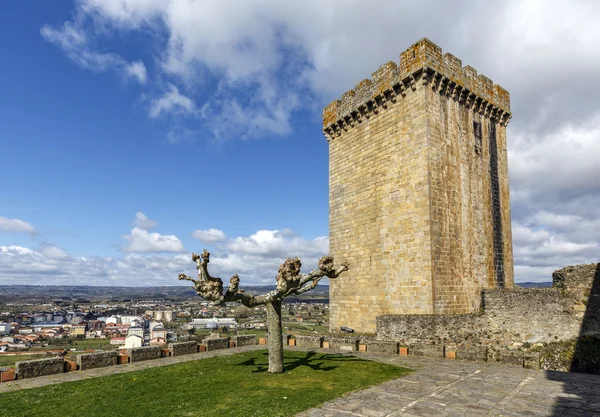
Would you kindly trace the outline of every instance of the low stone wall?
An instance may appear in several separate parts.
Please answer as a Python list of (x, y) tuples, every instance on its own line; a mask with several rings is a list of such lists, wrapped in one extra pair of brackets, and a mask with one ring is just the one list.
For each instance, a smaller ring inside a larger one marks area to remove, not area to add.
[(109, 351), (107, 352), (93, 353), (77, 355), (77, 366), (79, 370), (91, 369), (110, 366), (117, 365), (118, 357), (118, 353), (115, 351)]
[(55, 374), (64, 373), (63, 357), (57, 357), (55, 358), (51, 358), (27, 361), (21, 361), (16, 363), (16, 373), (17, 379), (23, 379)]
[(236, 346), (239, 347), (244, 346), (255, 345), (257, 344), (257, 340), (256, 335), (238, 335), (233, 337), (233, 338), (236, 342)]
[(131, 363), (136, 362), (161, 358), (161, 348), (158, 346), (149, 346), (145, 347), (134, 348), (128, 349), (128, 355)]
[[(473, 361), (484, 362), (488, 361), (488, 348), (485, 346), (472, 346), (470, 347), (460, 346), (455, 349), (456, 355), (456, 359)], [(446, 352), (450, 349), (446, 346)]]
[(295, 336), (296, 346), (306, 348), (311, 348), (318, 349), (322, 347), (323, 337), (321, 336)]
[(557, 289), (517, 289), (513, 290), (496, 289), (483, 291), (484, 312), (480, 314), (452, 315), (393, 315), (376, 317), (377, 337), (381, 339), (396, 340), (406, 344), (419, 343), (434, 343), (475, 344), (510, 347), (520, 344), (548, 343), (558, 340), (568, 340), (579, 336), (585, 309), (585, 304)]
[(482, 338), (488, 340), (493, 344), (509, 346), (514, 343), (547, 343), (559, 340), (566, 340), (574, 338), (579, 335), (586, 306), (583, 302), (556, 288), (548, 289), (521, 289), (511, 290), (497, 289), (484, 291), (483, 298), (485, 313), (481, 317), (480, 327), (485, 333)]
[(187, 342), (182, 342), (169, 344), (169, 348), (172, 356), (177, 356), (190, 354), (197, 353), (199, 350), (198, 346), (198, 342), (194, 341)]
[(367, 352), (372, 353), (376, 353), (397, 354), (398, 352), (398, 342), (388, 341), (371, 340), (367, 340), (363, 342), (367, 348)]
[(325, 342), (329, 342), (329, 348), (332, 349), (344, 350), (353, 351), (358, 351), (358, 345), (359, 339), (356, 337), (346, 337), (326, 336), (324, 339)]
[(527, 367), (566, 371), (570, 370), (600, 374), (600, 263), (565, 267), (553, 273), (553, 288), (525, 288), (484, 290), (482, 294), (482, 310), (479, 314), (456, 315), (394, 315), (376, 317), (377, 339), (394, 340), (410, 346), (411, 354), (420, 354), (420, 349), (414, 345), (444, 345), (457, 359), (490, 360), (513, 364), (520, 364)]
[(482, 296), (483, 313), (462, 315), (392, 315), (376, 317), (377, 339), (397, 340), (403, 343), (448, 343), (468, 345), (488, 345), (496, 348), (509, 347), (518, 347), (522, 344), (550, 343), (560, 340), (570, 340), (583, 335), (600, 335), (600, 264), (570, 266), (557, 271), (553, 275), (554, 287), (545, 289), (498, 289), (484, 290)]
[(213, 339), (208, 338), (210, 339), (203, 339), (202, 344), (206, 346), (206, 350), (209, 351), (221, 349), (227, 349), (229, 346), (229, 339), (227, 338), (211, 338)]
[(409, 355), (428, 357), (435, 358), (445, 358), (445, 346), (443, 345), (416, 344), (411, 344), (409, 347)]
[(481, 339), (480, 328), (481, 324), (481, 315), (477, 314), (469, 314), (465, 315), (394, 315), (380, 316), (376, 318), (377, 338), (385, 340), (397, 340), (406, 345), (415, 344), (439, 343), (446, 341), (452, 341), (456, 343), (467, 340), (472, 341)]
[(563, 290), (570, 294), (575, 298), (584, 302), (589, 299), (590, 294), (600, 294), (600, 264), (584, 264), (580, 265), (568, 266), (552, 273), (553, 287)]

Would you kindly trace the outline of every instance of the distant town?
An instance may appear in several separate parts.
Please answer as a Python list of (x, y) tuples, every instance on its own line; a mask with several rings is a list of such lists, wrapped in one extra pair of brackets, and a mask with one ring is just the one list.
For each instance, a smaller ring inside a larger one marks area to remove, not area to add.
[[(83, 352), (123, 349), (154, 345), (166, 345), (172, 342), (190, 340), (201, 340), (212, 333), (229, 334), (255, 334), (262, 337), (267, 331), (265, 307), (247, 308), (236, 303), (228, 303), (218, 306), (203, 300), (187, 287), (80, 287), (58, 286), (0, 286), (0, 366), (12, 366), (16, 361), (59, 355), (74, 356)], [(322, 333), (328, 329), (328, 286), (314, 290), (284, 304), (282, 314), (284, 330), (298, 334)], [(248, 287), (248, 291), (257, 293), (268, 291), (271, 287)]]

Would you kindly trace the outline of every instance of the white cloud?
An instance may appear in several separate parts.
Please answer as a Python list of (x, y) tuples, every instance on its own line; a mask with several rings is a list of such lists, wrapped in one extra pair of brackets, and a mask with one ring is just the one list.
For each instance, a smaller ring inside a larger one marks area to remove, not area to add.
[(69, 255), (61, 249), (55, 246), (50, 244), (45, 243), (40, 245), (36, 252), (38, 252), (46, 257), (46, 258), (54, 260), (61, 260), (68, 259)]
[[(113, 68), (121, 58), (89, 45), (98, 45), (116, 33), (125, 39), (132, 34), (145, 36), (152, 43), (159, 81), (158, 91), (168, 91), (150, 102), (150, 117), (173, 115), (194, 115), (193, 122), (203, 126), (181, 126), (168, 137), (171, 142), (194, 140), (206, 129), (216, 138), (285, 135), (293, 130), (294, 113), (302, 110), (318, 121), (323, 105), (341, 95), (390, 59), (398, 63), (398, 54), (421, 37), (425, 36), (509, 90), (514, 117), (507, 128), (517, 279), (528, 279), (538, 264), (553, 262), (555, 268), (590, 259), (589, 251), (599, 243), (600, 167), (596, 160), (600, 152), (600, 77), (577, 75), (600, 73), (600, 2), (580, 0), (560, 2), (508, 0), (503, 2), (439, 1), (405, 2), (332, 0), (327, 2), (258, 0), (254, 1), (82, 0), (76, 3), (75, 20), (58, 28), (42, 27), (42, 34), (84, 68)], [(263, 236), (249, 236), (226, 241), (235, 252), (220, 261), (238, 265), (242, 256), (262, 256), (265, 246), (257, 241)], [(275, 236), (267, 244), (277, 247)]]
[(328, 253), (328, 237), (319, 237), (312, 239), (307, 239), (289, 229), (281, 230), (260, 230), (249, 236), (241, 236), (227, 239), (216, 244), (216, 248), (211, 257), (211, 265), (215, 273), (225, 277), (238, 273), (242, 279), (242, 284), (273, 284), (280, 264), (288, 257), (299, 257), (304, 265), (302, 270), (307, 271), (317, 268), (318, 259)]
[(19, 232), (31, 234), (36, 234), (37, 232), (36, 228), (30, 223), (19, 219), (9, 218), (4, 217), (0, 215), (0, 232), (4, 231), (5, 232)]
[(226, 235), (223, 231), (213, 228), (205, 230), (197, 230), (192, 233), (192, 236), (196, 239), (200, 240), (203, 243), (208, 244), (212, 244), (224, 241), (226, 239)]
[(46, 25), (42, 27), (40, 33), (47, 41), (60, 47), (70, 59), (83, 68), (98, 72), (104, 72), (109, 70), (113, 70), (120, 73), (127, 78), (133, 78), (141, 84), (145, 83), (147, 79), (147, 73), (146, 68), (143, 62), (138, 60), (133, 62), (128, 62), (119, 55), (112, 53), (106, 53), (94, 51), (88, 43), (88, 38), (81, 27), (77, 23), (65, 22), (61, 28), (56, 29)]
[(234, 253), (249, 255), (293, 257), (313, 256), (316, 252), (326, 254), (328, 251), (328, 237), (318, 237), (310, 241), (310, 242), (289, 229), (283, 230), (260, 230), (253, 234), (247, 237), (237, 237), (228, 241), (225, 245), (226, 249)]
[(168, 91), (158, 98), (153, 100), (150, 105), (149, 114), (150, 118), (156, 118), (164, 114), (181, 114), (186, 115), (195, 113), (196, 107), (194, 102), (188, 97), (180, 93), (178, 88), (170, 83)]
[(129, 235), (122, 237), (130, 242), (124, 249), (127, 252), (151, 253), (164, 252), (182, 252), (185, 250), (181, 241), (174, 235), (163, 235), (154, 232), (152, 233), (138, 227), (134, 227), (131, 231)]
[[(596, 98), (600, 90), (600, 79), (572, 76), (583, 69), (592, 73), (600, 71), (600, 27), (595, 24), (600, 15), (600, 3), (587, 1), (558, 2), (549, 7), (544, 0), (471, 3), (465, 0), (452, 2), (425, 0), (419, 4), (391, 2), (387, 0), (358, 1), (332, 0), (327, 2), (262, 0), (250, 2), (139, 0), (81, 0), (76, 7), (74, 20), (57, 29), (46, 26), (41, 31), (47, 39), (60, 46), (79, 64), (89, 68), (87, 61), (112, 61), (112, 54), (93, 52), (88, 46), (91, 38), (98, 44), (118, 33), (123, 37), (139, 32), (152, 42), (157, 69), (169, 83), (185, 85), (187, 90), (182, 96), (211, 110), (204, 122), (215, 136), (254, 136), (266, 133), (280, 135), (290, 133), (292, 113), (300, 108), (298, 100), (318, 118), (321, 106), (352, 87), (388, 60), (397, 61), (399, 52), (423, 36), (428, 36), (444, 48), (511, 90), (515, 113), (514, 124), (524, 131), (534, 129), (541, 131), (568, 118), (583, 120), (598, 107)], [(217, 88), (206, 92), (207, 79), (217, 80)], [(150, 116), (161, 114), (157, 106)], [(83, 48), (92, 58), (79, 53)], [(191, 96), (199, 90), (199, 98)]]
[(65, 252), (57, 248), (50, 251), (48, 247), (35, 250), (17, 246), (0, 246), (0, 282), (7, 284), (88, 285), (141, 286), (162, 285), (178, 285), (177, 275), (191, 265), (191, 258), (187, 255), (148, 255), (130, 254), (118, 259), (107, 257), (95, 257), (89, 258), (58, 255)]
[(127, 73), (132, 77), (137, 78), (138, 82), (142, 84), (146, 83), (147, 79), (147, 71), (145, 66), (142, 61), (136, 61), (126, 65), (125, 69)]
[(134, 217), (134, 221), (133, 222), (134, 226), (140, 229), (149, 230), (156, 228), (157, 222), (149, 218), (142, 212), (137, 212)]
[[(129, 253), (119, 258), (105, 257), (94, 257), (88, 258), (71, 256), (58, 247), (48, 244), (43, 244), (36, 250), (18, 246), (0, 246), (0, 282), (6, 283), (35, 284), (106, 285), (142, 286), (157, 285), (190, 285), (177, 280), (178, 274), (182, 272), (192, 276), (196, 273), (194, 264), (189, 253), (170, 254), (157, 254), (148, 252), (169, 252), (168, 248), (180, 248), (181, 243), (174, 236), (148, 237), (158, 234), (135, 228), (127, 238), (135, 236), (130, 243), (139, 246), (135, 252), (147, 253)], [(318, 258), (327, 254), (327, 238), (306, 239), (289, 230), (258, 231), (250, 236), (224, 240), (218, 243), (216, 249), (211, 255), (211, 273), (226, 280), (235, 273), (240, 274), (243, 286), (262, 284), (274, 284), (279, 265), (288, 257), (300, 256), (304, 265), (303, 272), (316, 268)], [(166, 243), (157, 243), (158, 239), (171, 237), (175, 239)]]

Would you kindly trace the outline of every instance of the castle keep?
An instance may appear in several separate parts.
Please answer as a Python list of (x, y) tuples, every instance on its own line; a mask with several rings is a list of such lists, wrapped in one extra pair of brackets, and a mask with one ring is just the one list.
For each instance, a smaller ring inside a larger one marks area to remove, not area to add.
[(475, 312), (480, 308), (482, 288), (513, 288), (512, 245), (506, 140), (506, 126), (511, 116), (508, 92), (469, 66), (463, 68), (460, 60), (424, 38), (400, 54), (400, 65), (389, 62), (324, 109), (323, 130), (329, 144), (330, 253), (336, 260), (349, 262), (351, 269), (330, 284), (330, 315), (331, 331), (345, 325), (361, 332), (375, 332), (376, 316), (399, 314), (462, 314)]

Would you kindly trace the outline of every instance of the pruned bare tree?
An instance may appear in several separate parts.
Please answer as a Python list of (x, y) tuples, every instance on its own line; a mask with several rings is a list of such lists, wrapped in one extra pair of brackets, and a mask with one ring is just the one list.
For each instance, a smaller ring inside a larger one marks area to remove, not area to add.
[(301, 262), (299, 258), (289, 258), (280, 266), (276, 279), (276, 289), (261, 295), (254, 296), (239, 289), (240, 277), (236, 274), (231, 277), (228, 289), (224, 291), (223, 282), (220, 278), (210, 276), (207, 267), (210, 255), (205, 249), (200, 256), (192, 252), (192, 259), (196, 264), (198, 272), (198, 279), (194, 279), (182, 273), (177, 279), (192, 281), (198, 295), (208, 301), (212, 301), (217, 305), (227, 302), (240, 302), (247, 307), (266, 305), (268, 330), (269, 372), (276, 373), (283, 372), (283, 351), (281, 309), (282, 300), (288, 296), (301, 294), (315, 288), (319, 281), (324, 277), (332, 279), (337, 278), (340, 274), (348, 269), (348, 264), (343, 264), (337, 269), (334, 265), (334, 259), (330, 256), (325, 256), (320, 259), (318, 265), (319, 270), (314, 270), (307, 274), (300, 274)]

